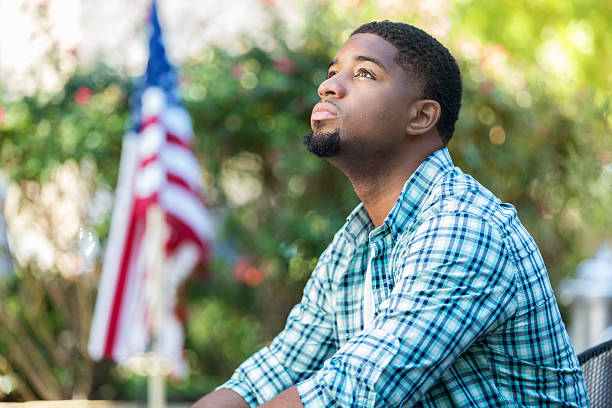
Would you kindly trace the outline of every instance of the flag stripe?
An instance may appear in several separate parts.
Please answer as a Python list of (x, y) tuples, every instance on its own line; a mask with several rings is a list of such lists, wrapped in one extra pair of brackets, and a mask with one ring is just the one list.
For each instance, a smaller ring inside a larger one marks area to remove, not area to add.
[(211, 221), (202, 202), (195, 197), (187, 190), (169, 184), (160, 194), (160, 203), (167, 212), (174, 215), (184, 223), (190, 226), (201, 241), (207, 241), (212, 239), (213, 233), (213, 226)]
[[(113, 300), (112, 295), (116, 286), (120, 262), (130, 221), (131, 214), (127, 211), (113, 211), (108, 243), (104, 259), (102, 272), (88, 346), (88, 350), (93, 359), (97, 360), (104, 357), (104, 352), (109, 320), (108, 318)], [(119, 175), (116, 192), (115, 208), (131, 208), (133, 204), (133, 181), (136, 165), (136, 134), (128, 133), (124, 139), (122, 146)]]
[(158, 158), (158, 156), (159, 155), (155, 154), (151, 156), (141, 161), (141, 162), (139, 165), (140, 168), (144, 168), (145, 167), (151, 163), (157, 162)]
[(167, 177), (167, 181), (174, 184), (184, 188), (193, 192), (191, 189), (191, 186), (187, 183), (185, 179), (176, 174), (169, 172), (168, 171), (166, 175)]
[(186, 149), (189, 149), (190, 147), (188, 143), (180, 138), (176, 135), (169, 132), (167, 134), (167, 141), (168, 143), (180, 146)]
[(165, 167), (166, 171), (174, 174), (184, 179), (185, 182), (194, 193), (197, 194), (202, 191), (203, 182), (201, 172), (197, 161), (190, 150), (173, 145), (167, 145), (161, 155), (160, 160)]
[(151, 116), (143, 120), (139, 128), (140, 132), (144, 131), (146, 128), (154, 124), (157, 124), (158, 122), (159, 121), (157, 116)]
[(200, 250), (202, 257), (205, 257), (209, 249), (208, 241), (202, 241), (200, 237), (196, 234), (190, 226), (174, 215), (167, 212), (166, 217), (167, 222), (176, 233), (167, 241), (167, 249), (169, 253), (173, 253), (180, 244), (186, 241), (190, 241), (196, 244)]
[(133, 250), (136, 225), (136, 218), (134, 215), (135, 210), (134, 207), (131, 211), (132, 215), (126, 238), (126, 245), (123, 250), (118, 277), (113, 298), (113, 302), (110, 314), (109, 325), (107, 333), (104, 351), (104, 356), (111, 357), (115, 342), (120, 312), (124, 295), (124, 288), (127, 277), (130, 259), (133, 254)]

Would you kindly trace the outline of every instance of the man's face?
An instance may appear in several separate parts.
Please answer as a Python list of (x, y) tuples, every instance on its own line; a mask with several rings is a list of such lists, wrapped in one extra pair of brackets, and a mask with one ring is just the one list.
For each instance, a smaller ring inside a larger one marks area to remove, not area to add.
[(356, 34), (350, 38), (337, 53), (329, 68), (328, 77), (319, 87), (318, 91), (321, 101), (314, 107), (311, 119), (312, 131), (305, 135), (304, 142), (309, 151), (321, 157), (340, 157), (344, 160), (357, 161), (372, 158), (383, 159), (397, 152), (398, 145), (406, 136), (405, 129), (408, 119), (407, 111), (410, 105), (419, 99), (420, 91), (395, 60), (397, 49), (385, 40), (373, 34)]

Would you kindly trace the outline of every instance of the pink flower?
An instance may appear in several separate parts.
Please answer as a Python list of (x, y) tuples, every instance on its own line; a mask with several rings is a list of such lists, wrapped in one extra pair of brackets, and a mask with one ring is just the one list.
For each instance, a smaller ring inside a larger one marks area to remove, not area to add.
[(255, 266), (245, 257), (240, 257), (236, 263), (234, 269), (234, 273), (237, 279), (242, 282), (250, 286), (256, 286), (260, 284), (263, 280), (263, 275), (261, 271)]
[(274, 59), (273, 64), (276, 70), (286, 75), (290, 75), (296, 72), (296, 64), (292, 60), (284, 56), (282, 56)]
[(243, 64), (237, 64), (232, 68), (231, 72), (231, 76), (235, 79), (239, 79), (245, 71), (243, 66), (241, 65)]
[(4, 120), (5, 114), (5, 109), (2, 107), (0, 107), (0, 124), (1, 126)]
[(271, 164), (274, 164), (279, 160), (280, 156), (279, 152), (277, 150), (273, 150), (273, 149), (268, 151), (265, 157), (266, 157), (266, 161)]
[(79, 88), (78, 89), (74, 95), (74, 99), (77, 104), (82, 105), (88, 104), (93, 94), (91, 90), (88, 88), (83, 86)]
[(493, 90), (493, 83), (490, 81), (483, 81), (479, 83), (478, 88), (481, 94), (486, 95), (486, 96), (490, 95)]

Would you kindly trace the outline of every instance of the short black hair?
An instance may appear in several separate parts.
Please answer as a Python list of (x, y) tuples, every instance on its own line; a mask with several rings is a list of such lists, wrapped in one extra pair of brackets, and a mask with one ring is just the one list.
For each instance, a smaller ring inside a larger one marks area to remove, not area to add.
[(397, 48), (398, 52), (396, 60), (408, 75), (422, 86), (423, 98), (435, 100), (441, 105), (441, 116), (436, 127), (445, 145), (451, 139), (461, 105), (462, 89), (460, 71), (456, 61), (449, 51), (441, 43), (421, 29), (405, 23), (399, 23), (386, 20), (379, 22), (372, 22), (361, 25), (351, 35), (366, 33), (377, 35)]

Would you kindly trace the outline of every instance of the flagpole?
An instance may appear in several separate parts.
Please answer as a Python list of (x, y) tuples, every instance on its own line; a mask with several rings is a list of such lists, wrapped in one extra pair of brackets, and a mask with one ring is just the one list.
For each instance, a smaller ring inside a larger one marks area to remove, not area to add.
[(151, 408), (166, 408), (166, 402), (164, 372), (160, 350), (159, 338), (161, 333), (164, 309), (163, 280), (163, 272), (165, 260), (165, 249), (164, 245), (166, 235), (164, 213), (160, 206), (156, 204), (147, 209), (146, 222), (146, 233), (147, 245), (146, 249), (147, 261), (147, 269), (151, 276), (148, 281), (150, 285), (149, 308), (152, 334), (151, 338), (152, 346), (149, 355), (149, 364), (147, 397), (148, 401), (147, 406)]

